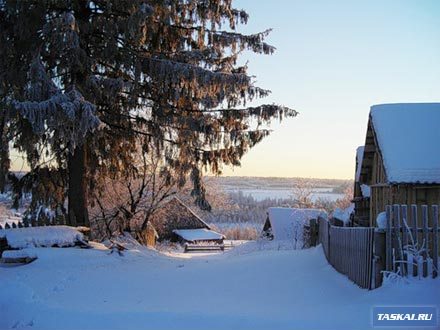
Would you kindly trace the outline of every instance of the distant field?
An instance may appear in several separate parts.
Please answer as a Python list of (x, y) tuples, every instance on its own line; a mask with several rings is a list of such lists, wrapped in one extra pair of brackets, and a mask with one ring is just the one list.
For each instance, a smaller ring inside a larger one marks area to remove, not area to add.
[[(241, 192), (245, 196), (251, 196), (257, 201), (261, 201), (268, 198), (273, 199), (288, 199), (294, 197), (293, 189), (265, 189), (267, 188), (259, 189), (239, 189), (227, 188), (224, 192)], [(312, 193), (310, 197), (312, 201), (316, 201), (318, 199), (324, 199), (334, 201), (343, 197), (345, 195), (337, 193), (332, 193), (332, 188), (314, 188)]]
[(353, 181), (349, 180), (318, 179), (312, 178), (275, 178), (253, 177), (207, 177), (206, 181), (212, 181), (228, 193), (237, 193), (241, 192), (244, 196), (252, 196), (257, 202), (266, 199), (290, 199), (294, 197), (294, 187), (305, 183), (310, 185), (312, 193), (310, 197), (314, 202), (318, 199), (325, 199), (330, 201), (334, 201), (343, 197), (343, 193), (346, 187), (353, 184)]

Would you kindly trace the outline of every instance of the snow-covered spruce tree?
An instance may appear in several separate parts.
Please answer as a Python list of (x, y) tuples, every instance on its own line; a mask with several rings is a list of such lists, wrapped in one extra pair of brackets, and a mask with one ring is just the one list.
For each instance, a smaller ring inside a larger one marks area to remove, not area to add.
[(42, 0), (26, 1), (0, 0), (0, 129), (2, 144), (0, 155), (0, 177), (4, 177), (9, 167), (9, 149), (3, 150), (5, 145), (13, 146), (26, 155), (31, 170), (47, 167), (64, 170), (66, 174), (69, 224), (83, 225), (88, 223), (87, 205), (89, 193), (99, 188), (102, 177), (128, 175), (139, 138), (145, 139), (145, 149), (153, 142), (158, 157), (163, 157), (183, 185), (189, 176), (194, 188), (192, 192), (199, 204), (205, 205), (204, 190), (201, 180), (202, 167), (219, 174), (222, 164), (238, 165), (243, 154), (270, 133), (265, 126), (271, 119), (297, 115), (295, 111), (277, 105), (268, 105), (246, 108), (247, 101), (268, 95), (268, 91), (256, 87), (246, 67), (237, 65), (238, 56), (246, 49), (261, 54), (271, 54), (275, 49), (263, 41), (268, 31), (251, 35), (243, 35), (236, 32), (236, 25), (247, 23), (248, 15), (245, 11), (235, 9), (230, 0), (95, 0)]

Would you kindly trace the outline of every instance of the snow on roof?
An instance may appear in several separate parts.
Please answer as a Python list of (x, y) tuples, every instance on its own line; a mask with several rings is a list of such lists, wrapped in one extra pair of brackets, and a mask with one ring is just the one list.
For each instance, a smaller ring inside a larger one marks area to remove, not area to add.
[(369, 186), (365, 184), (361, 184), (360, 186), (363, 198), (364, 197), (370, 197), (371, 193), (371, 189), (370, 186)]
[(439, 127), (440, 119), (440, 103), (408, 103), (406, 104), (385, 104), (372, 106), (370, 113), (376, 136), (382, 155), (387, 177), (389, 183), (440, 183), (440, 154), (437, 150), (440, 139), (440, 131)]
[(332, 217), (340, 220), (346, 224), (349, 222), (351, 213), (354, 211), (354, 203), (351, 203), (348, 207), (344, 209), (338, 208), (335, 209), (332, 215)]
[(275, 240), (290, 240), (294, 238), (295, 232), (299, 224), (302, 233), (302, 227), (304, 223), (309, 221), (312, 219), (316, 219), (320, 216), (326, 217), (327, 215), (325, 211), (318, 209), (303, 209), (295, 208), (273, 207), (268, 208), (269, 220), (271, 224), (272, 232)]
[(55, 245), (62, 247), (69, 246), (74, 246), (76, 242), (84, 240), (83, 234), (77, 231), (74, 227), (64, 226), (47, 226), (45, 227), (36, 227), (16, 228), (1, 230), (0, 233), (0, 237), (6, 237), (8, 245), (13, 248), (42, 247), (49, 247)]
[(224, 238), (224, 236), (223, 235), (212, 230), (209, 230), (204, 228), (202, 229), (177, 229), (173, 230), (173, 233), (183, 238), (184, 240), (189, 241), (196, 241), (215, 240), (219, 240)]
[(362, 165), (364, 149), (364, 146), (359, 146), (356, 151), (356, 163), (357, 167), (356, 168), (355, 180), (357, 183), (360, 179), (360, 176)]

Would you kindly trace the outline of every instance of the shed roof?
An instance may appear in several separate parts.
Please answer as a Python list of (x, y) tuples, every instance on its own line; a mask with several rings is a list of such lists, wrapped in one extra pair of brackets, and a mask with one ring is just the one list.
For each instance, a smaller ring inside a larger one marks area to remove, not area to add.
[(380, 149), (387, 177), (388, 183), (440, 183), (440, 154), (438, 146), (440, 139), (440, 103), (402, 103), (400, 104), (387, 104), (375, 105), (371, 107), (370, 116), (376, 137), (378, 145)]
[(173, 230), (178, 229), (198, 229), (205, 228), (209, 230), (210, 226), (205, 222), (177, 197), (173, 197), (161, 206), (159, 210), (152, 216), (151, 221), (159, 236), (159, 239), (171, 239), (173, 235)]
[(179, 229), (173, 230), (174, 233), (182, 238), (187, 241), (201, 241), (218, 240), (225, 239), (223, 235), (212, 230), (208, 230), (208, 229), (203, 228), (201, 229)]
[(301, 225), (311, 220), (311, 219), (315, 219), (319, 216), (327, 216), (326, 212), (320, 209), (306, 209), (292, 208), (276, 207), (272, 207), (268, 209), (269, 216), (269, 220), (271, 225), (273, 235), (275, 240), (290, 240), (295, 237), (293, 237), (295, 229), (299, 224)]

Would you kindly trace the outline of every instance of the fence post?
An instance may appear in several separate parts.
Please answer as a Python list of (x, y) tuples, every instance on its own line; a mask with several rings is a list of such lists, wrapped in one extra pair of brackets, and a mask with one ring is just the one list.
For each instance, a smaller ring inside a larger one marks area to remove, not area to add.
[[(411, 215), (413, 223), (413, 227), (412, 234), (414, 242), (414, 248), (417, 248), (418, 238), (418, 224), (417, 205), (412, 204), (414, 205), (411, 205)], [(413, 261), (413, 275), (414, 277), (418, 276), (418, 260)]]
[(394, 271), (398, 271), (399, 270), (401, 275), (404, 275), (402, 259), (403, 259), (401, 235), (401, 227), (400, 206), (396, 204), (393, 207), (393, 219), (394, 233), (393, 237), (394, 243), (393, 245), (395, 249), (395, 257), (397, 260), (394, 265)]
[(375, 274), (373, 274), (374, 278), (374, 284), (375, 282), (374, 288), (377, 288), (381, 286), (383, 281), (383, 275), (382, 271), (386, 269), (386, 232), (382, 230), (376, 230), (374, 233), (374, 262), (375, 262), (374, 266)]
[(392, 228), (391, 217), (391, 206), (387, 204), (386, 209), (386, 271), (391, 271), (392, 269), (392, 239), (391, 232)]
[(329, 221), (326, 221), (327, 225), (327, 240), (328, 254), (327, 256), (329, 261), (331, 261), (331, 253), (330, 249), (331, 251), (330, 245), (331, 247), (330, 240), (330, 231), (331, 225)]
[(432, 226), (433, 230), (433, 269), (432, 278), (436, 278), (438, 274), (438, 253), (439, 255), (438, 248), (438, 224), (439, 218), (438, 205), (432, 205), (433, 222)]
[(422, 211), (423, 231), (423, 244), (424, 248), (422, 252), (423, 258), (423, 277), (427, 277), (428, 270), (427, 266), (427, 262), (428, 240), (428, 209), (427, 205), (422, 205)]
[(309, 227), (310, 225), (309, 237), (310, 243), (308, 244), (312, 247), (317, 245), (317, 220), (315, 219), (311, 219), (310, 222)]
[(408, 271), (408, 267), (407, 260), (408, 262), (407, 253), (405, 253), (405, 248), (407, 248), (408, 244), (408, 237), (407, 233), (408, 227), (408, 210), (407, 205), (403, 205), (401, 206), (402, 220), (402, 245), (403, 263), (403, 267), (404, 275), (407, 275)]

